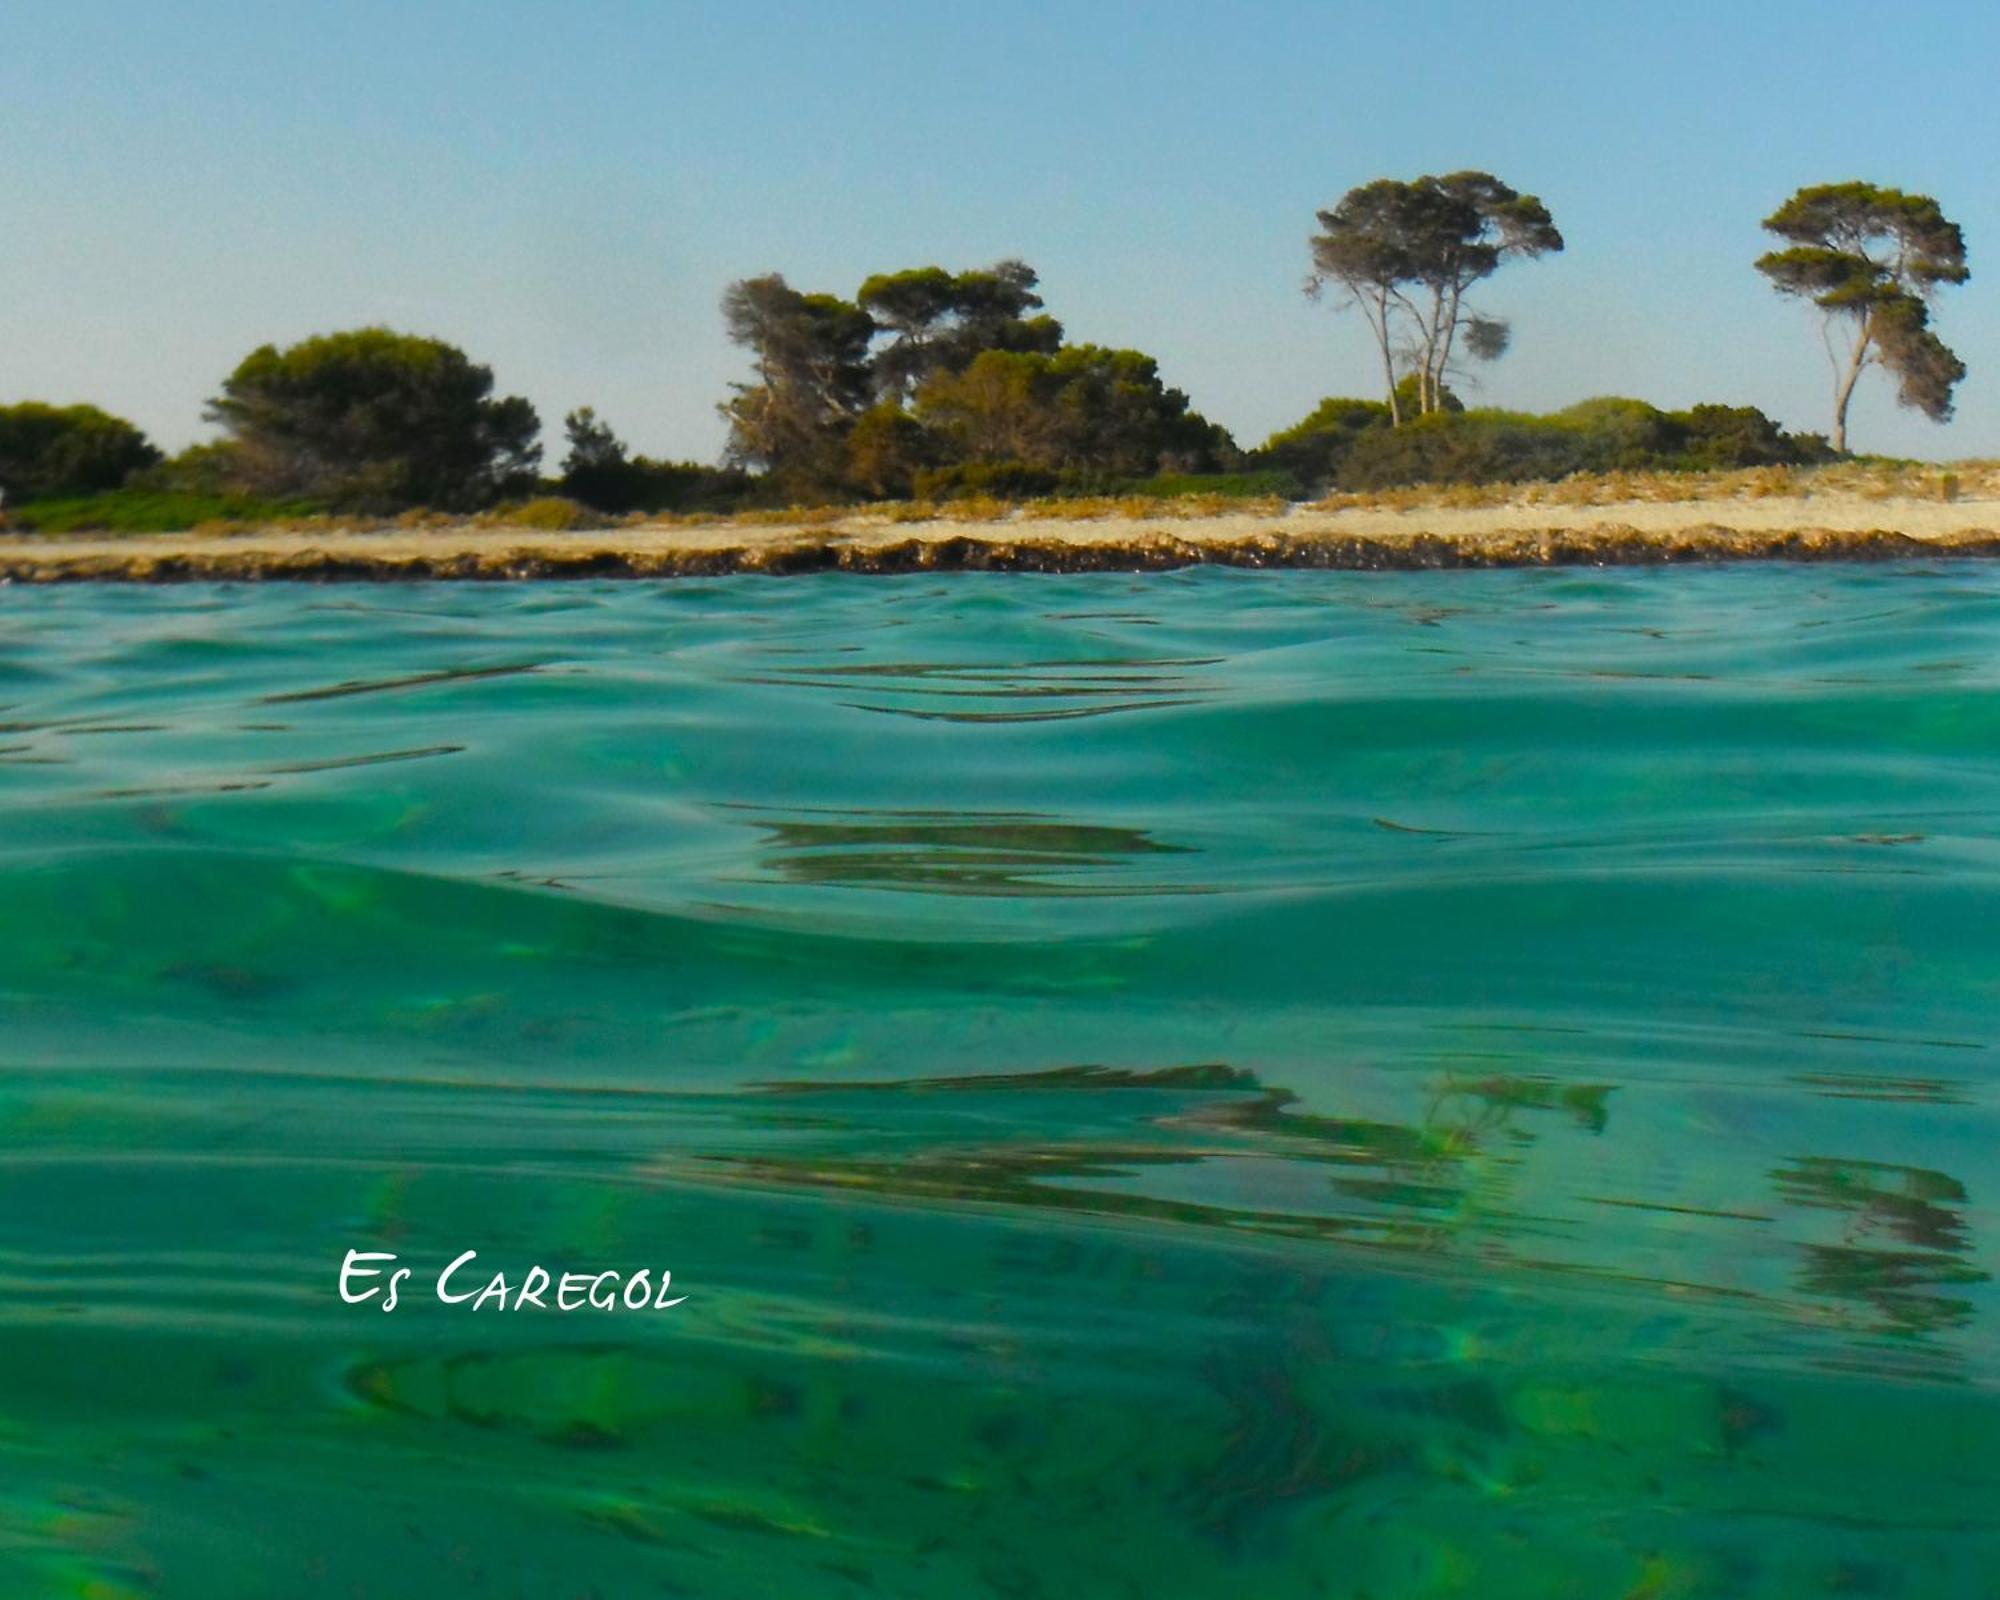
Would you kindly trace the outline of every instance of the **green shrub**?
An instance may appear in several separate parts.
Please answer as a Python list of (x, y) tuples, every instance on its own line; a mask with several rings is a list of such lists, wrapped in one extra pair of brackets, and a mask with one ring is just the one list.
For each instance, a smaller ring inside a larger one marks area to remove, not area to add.
[(479, 520), (509, 526), (556, 532), (605, 525), (602, 515), (573, 499), (550, 495), (502, 505), (485, 515)]
[(724, 512), (739, 508), (751, 499), (756, 481), (740, 469), (711, 467), (693, 463), (667, 462), (641, 456), (583, 467), (569, 472), (555, 482), (564, 495), (609, 514)]
[(1357, 433), (1341, 454), (1333, 479), (1344, 490), (1365, 491), (1435, 483), (1483, 484), (1557, 479), (1581, 472), (1711, 470), (1809, 463), (1829, 458), (1823, 442), (1815, 436), (1793, 437), (1755, 408), (1703, 405), (1684, 412), (1663, 412), (1643, 401), (1603, 396), (1546, 416), (1490, 410), (1437, 414), (1394, 428), (1373, 427)]
[(1297, 424), (1273, 434), (1255, 456), (1275, 470), (1290, 475), (1312, 490), (1321, 490), (1333, 484), (1356, 441), (1366, 432), (1390, 427), (1391, 411), (1385, 402), (1329, 396)]
[(917, 472), (912, 483), (916, 499), (937, 501), (971, 498), (1023, 499), (1054, 494), (1064, 488), (1061, 472), (1014, 461), (976, 461)]
[(247, 476), (238, 445), (227, 439), (193, 445), (131, 477), (125, 487), (174, 493), (222, 496), (241, 492), (240, 485)]
[(847, 487), (871, 500), (907, 498), (918, 475), (942, 465), (942, 442), (898, 404), (886, 400), (863, 413), (849, 430), (845, 442)]
[(1263, 469), (1230, 473), (1162, 473), (1146, 479), (1129, 481), (1113, 486), (1109, 492), (1165, 499), (1196, 497), (1218, 497), (1232, 499), (1297, 499), (1303, 496), (1303, 486), (1298, 476), (1288, 470)]
[(1595, 467), (1588, 431), (1557, 419), (1493, 411), (1476, 411), (1459, 414), (1439, 413), (1392, 428), (1369, 430), (1356, 439), (1338, 469), (1336, 482), (1347, 490), (1387, 489), (1425, 483), (1486, 483), (1558, 478)]
[(1681, 431), (1680, 453), (1689, 467), (1728, 469), (1764, 465), (1814, 464), (1835, 459), (1835, 454), (1821, 434), (1789, 435), (1758, 408), (1703, 404), (1669, 416)]
[(44, 499), (79, 497), (118, 488), (133, 475), (159, 462), (160, 454), (136, 426), (90, 405), (54, 406), (36, 401), (0, 407), (0, 488), (13, 503)]
[(236, 494), (209, 494), (134, 488), (81, 498), (40, 501), (10, 510), (10, 523), (29, 530), (49, 534), (98, 531), (125, 533), (181, 532), (212, 522), (265, 523), (309, 515), (318, 508), (306, 502), (274, 502)]
[(1619, 397), (1597, 397), (1580, 402), (1546, 418), (1581, 435), (1578, 447), (1591, 470), (1644, 470), (1667, 465), (1680, 451), (1684, 433), (1669, 416), (1644, 401)]

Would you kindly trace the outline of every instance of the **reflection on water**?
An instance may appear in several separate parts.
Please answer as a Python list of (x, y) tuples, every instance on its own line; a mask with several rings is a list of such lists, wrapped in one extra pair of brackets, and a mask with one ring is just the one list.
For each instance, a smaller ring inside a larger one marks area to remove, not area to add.
[[(1941, 1172), (1810, 1157), (1773, 1173), (1779, 1210), (1731, 1211), (1688, 1204), (1563, 1193), (1560, 1175), (1575, 1159), (1542, 1137), (1543, 1126), (1606, 1137), (1614, 1086), (1528, 1078), (1442, 1076), (1412, 1095), (1418, 1114), (1407, 1122), (1300, 1112), (1294, 1093), (1261, 1085), (1253, 1073), (1220, 1064), (1146, 1071), (1081, 1067), (1015, 1075), (838, 1085), (779, 1083), (788, 1127), (815, 1130), (798, 1151), (716, 1157), (744, 1178), (920, 1201), (947, 1200), (1099, 1213), (1401, 1251), (1463, 1255), (1491, 1264), (1624, 1278), (1623, 1265), (1597, 1252), (1610, 1230), (1597, 1208), (1628, 1208), (1672, 1214), (1682, 1229), (1679, 1290), (1758, 1296), (1773, 1314), (1817, 1321), (1815, 1300), (1852, 1301), (1845, 1327), (1918, 1339), (1971, 1321), (1973, 1302), (1939, 1291), (1987, 1282), (1969, 1239), (1964, 1186)], [(1796, 1242), (1795, 1294), (1733, 1278), (1728, 1234), (1742, 1223), (1774, 1229)], [(1837, 1242), (1813, 1238), (1815, 1211), (1840, 1213)], [(941, 1111), (932, 1098), (948, 1091), (971, 1097)], [(861, 1152), (877, 1130), (893, 1131), (879, 1152)], [(851, 1154), (831, 1156), (825, 1147), (834, 1133)], [(1615, 1149), (1599, 1165), (1616, 1171)]]
[(338, 684), (264, 695), (259, 704), (284, 704), (317, 701), (433, 687), (439, 685), (466, 682), (538, 671), (542, 664), (527, 663), (484, 667), (461, 667), (376, 680), (344, 681)]
[(1968, 1197), (1963, 1185), (1945, 1173), (1873, 1162), (1808, 1157), (1771, 1175), (1782, 1197), (1794, 1206), (1840, 1214), (1838, 1242), (1804, 1244), (1799, 1280), (1803, 1293), (1852, 1301), (1874, 1313), (1872, 1320), (1901, 1333), (1925, 1334), (1971, 1321), (1973, 1302), (1942, 1290), (1986, 1282), (1990, 1275), (1973, 1264), (1963, 1207)]
[[(881, 1156), (805, 1154), (724, 1158), (737, 1170), (765, 1181), (824, 1185), (901, 1196), (1054, 1207), (1417, 1251), (1472, 1247), (1489, 1254), (1506, 1233), (1545, 1231), (1546, 1220), (1512, 1210), (1507, 1202), (1513, 1176), (1537, 1140), (1525, 1114), (1554, 1111), (1591, 1133), (1603, 1132), (1609, 1088), (1511, 1079), (1443, 1080), (1424, 1093), (1421, 1121), (1406, 1123), (1298, 1112), (1291, 1091), (1263, 1088), (1249, 1071), (1217, 1065), (1142, 1072), (1075, 1067), (1021, 1075), (844, 1086), (782, 1085), (788, 1117), (811, 1117), (818, 1128), (841, 1126), (852, 1144), (879, 1125), (900, 1135)], [(872, 1101), (857, 1115), (855, 1094), (927, 1097), (948, 1089), (979, 1096), (941, 1128), (939, 1112), (912, 1115)], [(1087, 1137), (1106, 1117), (1052, 1098), (1046, 1107), (1021, 1105), (1020, 1096), (1102, 1095), (1115, 1090), (1147, 1104), (1121, 1106), (1107, 1137)], [(943, 1137), (928, 1148), (911, 1148), (902, 1133), (926, 1125)], [(1004, 1112), (984, 1097), (1007, 1094)]]
[[(1856, 570), (744, 579), (680, 584), (0, 591), (0, 1596), (410, 1595), (1644, 1597), (1989, 1596), (2000, 1559), (1993, 1022), (2000, 997), (2000, 576), (1972, 565), (1947, 573)], [(496, 1271), (669, 1268), (687, 1304), (660, 1316), (478, 1312), (440, 1305), (428, 1284), (463, 1249)], [(415, 1272), (394, 1315), (338, 1302), (334, 1274), (348, 1248), (395, 1251)]]
[(1199, 885), (1176, 884), (1147, 889), (1123, 887), (1114, 881), (1074, 881), (1079, 874), (1089, 878), (1095, 869), (1116, 868), (1124, 858), (1186, 851), (1184, 847), (1156, 842), (1144, 830), (1065, 823), (1024, 815), (913, 812), (864, 821), (769, 820), (758, 823), (769, 832), (765, 869), (794, 883), (884, 887), (927, 892), (984, 895), (1079, 895), (1142, 892), (1198, 892)]
[[(1214, 659), (1131, 658), (1006, 663), (890, 662), (788, 668), (747, 682), (827, 689), (843, 693), (867, 688), (875, 698), (846, 703), (853, 709), (953, 722), (998, 723), (1064, 720), (1190, 704), (1208, 696), (1213, 685), (1194, 671), (1217, 665)], [(1049, 707), (1015, 703), (1052, 699), (1084, 701), (1081, 705)], [(979, 706), (940, 707), (927, 703), (938, 699), (982, 702)]]

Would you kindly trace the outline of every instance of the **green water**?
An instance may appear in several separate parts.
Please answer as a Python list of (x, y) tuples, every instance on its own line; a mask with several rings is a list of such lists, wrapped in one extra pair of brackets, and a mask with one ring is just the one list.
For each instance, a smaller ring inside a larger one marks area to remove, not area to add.
[[(1603, 1597), (2000, 1595), (2000, 1160), (2000, 567), (742, 580), (672, 585), (0, 589), (0, 1597), (396, 1596)], [(674, 1309), (563, 1314), (441, 1304), (435, 1274), (469, 1248), (480, 1271), (670, 1269)], [(337, 1293), (347, 1250), (392, 1251), (414, 1271), (391, 1315)]]

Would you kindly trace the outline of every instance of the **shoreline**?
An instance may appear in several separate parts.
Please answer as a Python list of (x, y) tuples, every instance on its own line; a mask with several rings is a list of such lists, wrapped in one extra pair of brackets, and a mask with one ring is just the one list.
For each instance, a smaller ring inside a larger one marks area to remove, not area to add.
[(1560, 506), (1526, 501), (1496, 506), (1225, 511), (1205, 516), (1004, 517), (899, 521), (868, 510), (795, 523), (665, 522), (557, 532), (472, 522), (440, 528), (339, 531), (316, 527), (177, 534), (0, 534), (0, 582), (467, 581), (787, 575), (834, 571), (882, 575), (940, 571), (1143, 572), (1211, 565), (1253, 569), (1399, 570), (1695, 564), (1760, 561), (1866, 561), (2000, 557), (2000, 500), (1918, 501), (1843, 495)]

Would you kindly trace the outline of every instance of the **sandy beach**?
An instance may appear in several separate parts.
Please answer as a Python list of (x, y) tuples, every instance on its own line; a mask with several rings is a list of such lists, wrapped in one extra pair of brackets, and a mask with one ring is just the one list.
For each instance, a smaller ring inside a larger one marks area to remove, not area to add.
[(1032, 510), (915, 520), (876, 508), (774, 519), (673, 520), (556, 531), (484, 523), (353, 529), (315, 525), (151, 535), (0, 533), (0, 581), (354, 580), (700, 576), (742, 572), (973, 570), (1071, 571), (1164, 569), (1192, 565), (1381, 569), (1480, 566), (1631, 564), (1767, 559), (1889, 559), (1931, 555), (2000, 556), (2000, 497), (1918, 499), (1832, 493), (1568, 504), (1530, 491), (1500, 504), (1345, 505), (1226, 511), (1210, 515), (1037, 516)]

